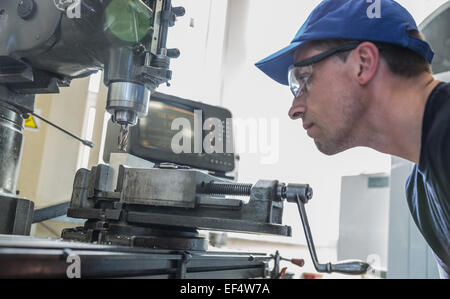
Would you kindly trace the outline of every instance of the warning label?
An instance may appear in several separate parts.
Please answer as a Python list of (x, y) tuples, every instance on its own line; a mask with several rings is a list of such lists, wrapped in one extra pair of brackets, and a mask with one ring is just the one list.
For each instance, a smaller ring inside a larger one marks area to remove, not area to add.
[(25, 120), (25, 127), (28, 128), (34, 129), (38, 129), (38, 128), (37, 124), (34, 117), (30, 114), (28, 118), (26, 119)]

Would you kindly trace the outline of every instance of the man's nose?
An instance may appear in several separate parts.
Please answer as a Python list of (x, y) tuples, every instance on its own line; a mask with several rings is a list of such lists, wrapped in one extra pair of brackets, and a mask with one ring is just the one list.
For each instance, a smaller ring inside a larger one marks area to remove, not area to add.
[(306, 102), (304, 98), (305, 97), (300, 96), (300, 97), (294, 99), (291, 107), (288, 113), (289, 117), (293, 120), (295, 120), (303, 117), (303, 116), (306, 111)]

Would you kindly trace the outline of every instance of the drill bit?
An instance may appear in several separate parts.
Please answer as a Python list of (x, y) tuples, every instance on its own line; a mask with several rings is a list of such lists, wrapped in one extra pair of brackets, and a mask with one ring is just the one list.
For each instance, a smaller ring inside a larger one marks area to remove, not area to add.
[(128, 124), (122, 124), (121, 126), (120, 133), (118, 139), (118, 149), (125, 152), (128, 144), (129, 139), (129, 128)]

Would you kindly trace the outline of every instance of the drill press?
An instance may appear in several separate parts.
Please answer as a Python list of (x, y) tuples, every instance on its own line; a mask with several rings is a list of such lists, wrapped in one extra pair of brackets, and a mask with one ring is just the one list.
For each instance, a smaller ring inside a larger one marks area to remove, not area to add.
[[(171, 0), (107, 0), (103, 1), (89, 0), (15, 0), (0, 2), (0, 132), (2, 136), (0, 144), (0, 163), (5, 166), (0, 175), (0, 204), (5, 204), (12, 210), (16, 204), (16, 187), (23, 141), (23, 128), (24, 118), (34, 111), (35, 94), (58, 93), (60, 87), (70, 87), (71, 80), (88, 76), (100, 70), (104, 70), (104, 84), (109, 88), (106, 109), (112, 116), (112, 121), (122, 127), (119, 139), (119, 148), (126, 146), (129, 128), (135, 125), (138, 119), (147, 115), (148, 103), (151, 93), (161, 84), (166, 83), (171, 79), (170, 60), (179, 56), (179, 50), (166, 48), (168, 28), (174, 25), (177, 16), (184, 16), (184, 7), (172, 7)], [(29, 226), (29, 222), (19, 224), (14, 222), (16, 212), (11, 211), (11, 217), (3, 217), (2, 221), (7, 223), (0, 227), (1, 233), (13, 233), (8, 227)], [(32, 212), (32, 202), (24, 201), (29, 203), (27, 208), (28, 218)], [(27, 234), (27, 229), (22, 233)]]

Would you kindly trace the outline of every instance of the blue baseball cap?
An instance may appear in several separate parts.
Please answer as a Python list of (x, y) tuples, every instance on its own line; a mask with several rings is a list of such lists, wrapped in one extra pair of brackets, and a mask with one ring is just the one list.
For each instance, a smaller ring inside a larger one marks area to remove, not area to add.
[(301, 27), (292, 41), (288, 46), (260, 61), (254, 64), (263, 72), (276, 81), (284, 85), (288, 85), (288, 69), (294, 62), (293, 52), (302, 45), (310, 41), (332, 39), (361, 40), (390, 43), (407, 48), (417, 53), (431, 64), (434, 55), (433, 51), (428, 43), (410, 35), (409, 31), (418, 29), (413, 17), (404, 7), (392, 0), (324, 0), (315, 8)]

